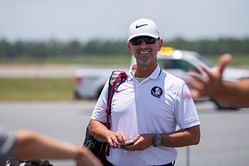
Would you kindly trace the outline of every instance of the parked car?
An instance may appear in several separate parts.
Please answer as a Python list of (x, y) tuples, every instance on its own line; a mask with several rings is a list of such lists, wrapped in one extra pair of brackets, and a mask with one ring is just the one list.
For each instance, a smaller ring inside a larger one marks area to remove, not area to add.
[[(165, 70), (183, 79), (188, 79), (189, 75), (188, 76), (188, 72), (193, 71), (198, 72), (196, 73), (204, 74), (200, 69), (200, 65), (203, 65), (211, 69), (215, 66), (215, 65), (210, 62), (203, 56), (202, 56), (198, 53), (193, 51), (181, 50), (175, 50), (171, 48), (167, 47), (165, 47), (161, 49), (161, 50), (158, 54), (158, 62), (162, 68), (167, 69)], [(230, 67), (227, 67), (224, 72), (223, 79), (226, 80), (231, 81), (235, 81), (249, 77), (249, 70)], [(219, 110), (224, 109), (237, 109), (232, 107), (226, 103), (221, 103), (217, 101), (211, 99), (215, 104)], [(195, 101), (205, 100), (209, 98), (200, 98)], [(132, 63), (135, 63), (135, 59), (133, 56), (132, 61)]]
[(80, 69), (76, 70), (75, 75), (75, 84), (74, 95), (75, 99), (97, 99), (99, 96), (103, 88), (105, 83), (109, 77), (111, 73), (114, 69), (101, 69), (89, 68), (87, 69)]
[[(202, 71), (200, 69), (200, 65), (204, 65), (210, 69), (215, 66), (205, 58), (198, 53), (193, 51), (182, 50), (174, 49), (167, 47), (163, 47), (157, 56), (159, 65), (163, 68), (168, 72), (173, 74), (179, 77), (184, 80), (188, 78), (188, 71), (194, 71), (202, 74)], [(80, 98), (96, 99), (100, 94), (103, 87), (106, 81), (109, 77), (113, 69), (94, 69), (82, 70), (76, 70), (76, 77), (75, 75), (76, 84), (74, 94), (75, 98), (79, 99)], [(249, 77), (249, 70), (235, 68), (227, 67), (224, 72), (223, 80), (227, 80), (234, 81), (245, 78), (245, 77)], [(216, 105), (218, 109), (233, 108), (229, 106), (229, 105), (215, 101), (213, 101)], [(132, 64), (136, 63), (134, 56), (132, 56), (131, 63)], [(197, 101), (203, 100), (207, 100), (207, 98), (201, 98), (196, 100)], [(127, 71), (129, 69), (122, 69)]]

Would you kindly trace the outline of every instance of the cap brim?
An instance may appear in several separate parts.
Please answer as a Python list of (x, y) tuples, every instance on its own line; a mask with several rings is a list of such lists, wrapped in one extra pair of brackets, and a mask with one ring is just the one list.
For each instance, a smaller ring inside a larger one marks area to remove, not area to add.
[(135, 34), (129, 37), (128, 40), (129, 41), (134, 38), (136, 37), (143, 36), (147, 36), (155, 38), (158, 38), (159, 36), (154, 34), (146, 33), (138, 33), (140, 34)]

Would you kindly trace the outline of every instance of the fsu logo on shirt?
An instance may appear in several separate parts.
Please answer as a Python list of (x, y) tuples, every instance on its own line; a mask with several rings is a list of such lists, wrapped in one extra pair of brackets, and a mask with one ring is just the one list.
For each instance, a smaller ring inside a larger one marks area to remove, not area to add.
[(162, 96), (163, 92), (162, 88), (157, 86), (154, 86), (151, 90), (151, 94), (155, 97), (160, 98)]

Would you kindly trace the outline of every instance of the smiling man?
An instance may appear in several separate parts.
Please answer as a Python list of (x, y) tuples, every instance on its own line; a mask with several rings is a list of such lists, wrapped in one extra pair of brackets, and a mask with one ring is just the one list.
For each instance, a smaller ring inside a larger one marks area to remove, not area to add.
[[(133, 22), (129, 28), (128, 47), (136, 60), (136, 64), (132, 65), (126, 81), (119, 86), (119, 93), (114, 94), (111, 106), (111, 130), (107, 129), (101, 122), (105, 122), (108, 91), (108, 80), (101, 94), (95, 107), (89, 123), (89, 130), (99, 141), (106, 142), (111, 146), (110, 152), (107, 158), (111, 165), (126, 166), (124, 165), (137, 166), (159, 165), (170, 166), (174, 165), (177, 155), (175, 147), (180, 147), (198, 144), (200, 139), (200, 121), (192, 98), (189, 98), (190, 92), (185, 82), (173, 75), (161, 69), (157, 62), (157, 53), (163, 45), (163, 41), (157, 29), (157, 25), (152, 20), (143, 18)], [(178, 125), (179, 130), (176, 130)]]

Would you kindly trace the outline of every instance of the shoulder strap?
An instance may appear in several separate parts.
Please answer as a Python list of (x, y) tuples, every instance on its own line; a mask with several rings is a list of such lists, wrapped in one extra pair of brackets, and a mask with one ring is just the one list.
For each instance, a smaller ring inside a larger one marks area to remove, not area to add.
[(125, 71), (122, 71), (116, 70), (114, 71), (113, 71), (109, 79), (108, 94), (107, 102), (106, 113), (107, 117), (106, 115), (107, 120), (106, 118), (107, 126), (107, 128), (110, 129), (110, 122), (111, 108), (112, 98), (115, 92), (119, 86), (120, 85), (127, 79), (127, 75)]

